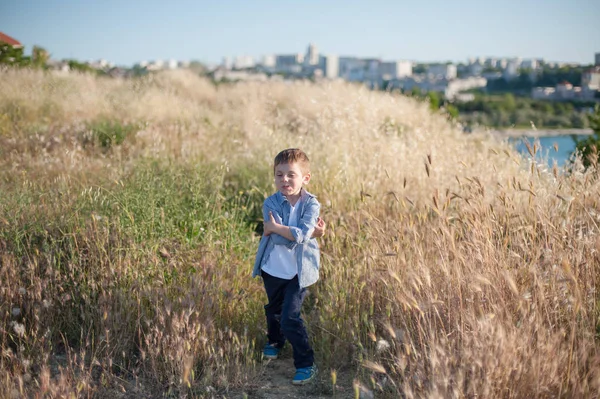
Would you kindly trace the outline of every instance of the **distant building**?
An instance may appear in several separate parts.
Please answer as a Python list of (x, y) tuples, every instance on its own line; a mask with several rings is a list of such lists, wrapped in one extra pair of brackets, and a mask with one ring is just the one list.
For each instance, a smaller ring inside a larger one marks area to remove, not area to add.
[(533, 99), (541, 100), (542, 99), (550, 99), (554, 97), (556, 90), (555, 88), (551, 87), (536, 87), (532, 89), (532, 91), (531, 95)]
[(484, 66), (480, 63), (474, 63), (469, 66), (469, 71), (471, 76), (481, 76), (482, 72), (483, 74)]
[(1, 43), (5, 43), (10, 45), (14, 48), (19, 48), (23, 47), (21, 43), (15, 39), (1, 32), (0, 33), (0, 41)]
[[(590, 69), (583, 72), (582, 77), (582, 86), (592, 90), (600, 90), (600, 65)], [(597, 58), (598, 56), (599, 54), (597, 54)]]
[(502, 72), (492, 71), (490, 72), (482, 72), (481, 77), (482, 77), (488, 80), (494, 80), (502, 78)]
[(496, 58), (492, 57), (487, 57), (484, 62), (484, 66), (489, 67), (495, 68), (498, 61)]
[[(428, 77), (432, 78), (445, 79), (453, 79), (457, 77), (457, 69), (456, 65), (452, 64), (433, 64), (428, 67), (427, 73)], [(476, 65), (475, 63), (470, 65)]]
[(300, 73), (301, 69), (304, 59), (304, 55), (300, 53), (296, 54), (288, 55), (276, 55), (275, 60), (275, 66), (276, 70), (280, 72), (293, 73)]
[(170, 69), (177, 69), (178, 65), (178, 61), (173, 59), (170, 59), (167, 63), (167, 68)]
[(147, 70), (150, 71), (158, 71), (163, 69), (165, 64), (163, 60), (156, 60), (154, 61), (150, 61), (146, 67)]
[(55, 73), (63, 75), (69, 73), (70, 69), (68, 62), (66, 61), (49, 60), (46, 65), (49, 69)]
[(253, 57), (251, 56), (243, 55), (241, 56), (236, 56), (233, 63), (233, 68), (236, 69), (243, 69), (252, 68), (255, 66), (255, 62)]
[(521, 64), (520, 59), (513, 59), (508, 62), (503, 74), (504, 79), (509, 80), (511, 80), (515, 78), (519, 75), (519, 69)]
[(599, 52), (595, 54), (595, 66), (600, 66), (600, 52)]
[(275, 68), (276, 64), (276, 56), (274, 55), (264, 55), (262, 59), (262, 66), (268, 68)]
[(571, 97), (571, 93), (573, 89), (573, 85), (569, 82), (567, 81), (563, 81), (556, 85), (556, 93), (557, 97), (566, 99)]
[(487, 79), (480, 77), (470, 77), (462, 79), (453, 79), (448, 81), (446, 86), (444, 90), (444, 96), (448, 99), (452, 100), (456, 98), (460, 93), (471, 89), (482, 88), (486, 87), (487, 83)]
[(100, 60), (92, 61), (87, 63), (91, 68), (102, 70), (106, 70), (113, 67), (112, 63), (109, 63), (107, 60), (103, 59), (98, 59)]
[(318, 64), (319, 62), (319, 54), (317, 48), (314, 44), (310, 43), (307, 49), (306, 56), (305, 54), (304, 62), (306, 65), (310, 65), (313, 66)]
[(346, 80), (354, 80), (352, 79), (357, 73), (357, 71), (364, 71), (366, 64), (365, 60), (355, 57), (339, 57), (339, 76)]
[(221, 66), (213, 72), (213, 79), (216, 81), (220, 81), (224, 80), (231, 81), (267, 81), (267, 76), (262, 73), (253, 73), (245, 71), (240, 71), (228, 70)]
[(381, 80), (380, 67), (381, 63), (381, 59), (365, 59), (367, 65), (364, 76), (364, 81), (370, 83), (373, 87), (378, 86)]
[(400, 78), (412, 75), (412, 62), (408, 61), (390, 61), (386, 62), (381, 62), (380, 67), (380, 74), (383, 80), (399, 79)]
[(330, 79), (336, 79), (339, 75), (339, 58), (334, 55), (321, 56), (321, 62), (320, 62), (322, 69), (324, 77)]
[(525, 68), (535, 70), (539, 67), (539, 64), (537, 59), (526, 59), (521, 62), (521, 68)]

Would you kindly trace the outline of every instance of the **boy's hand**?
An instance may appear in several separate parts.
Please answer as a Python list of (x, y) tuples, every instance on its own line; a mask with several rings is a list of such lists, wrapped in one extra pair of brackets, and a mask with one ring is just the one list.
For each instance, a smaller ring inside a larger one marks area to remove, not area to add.
[(319, 217), (317, 221), (317, 223), (311, 237), (316, 238), (324, 236), (326, 228), (326, 224), (324, 220), (323, 219)]
[(271, 211), (269, 213), (269, 221), (264, 222), (264, 232), (263, 234), (268, 237), (271, 233), (275, 232), (276, 229), (279, 225), (275, 220), (273, 215)]

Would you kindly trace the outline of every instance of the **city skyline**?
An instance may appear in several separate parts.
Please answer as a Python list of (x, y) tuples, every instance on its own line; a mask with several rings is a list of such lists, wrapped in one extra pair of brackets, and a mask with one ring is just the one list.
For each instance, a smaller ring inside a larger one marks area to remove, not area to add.
[(223, 57), (246, 55), (257, 57), (273, 54), (303, 53), (309, 42), (315, 43), (323, 54), (430, 62), (441, 61), (463, 62), (472, 57), (507, 57), (542, 58), (548, 61), (592, 64), (600, 42), (600, 25), (594, 22), (600, 12), (600, 3), (593, 4), (582, 0), (545, 2), (543, 9), (538, 2), (507, 0), (501, 6), (468, 0), (452, 3), (431, 0), (427, 5), (394, 3), (381, 1), (368, 3), (330, 1), (326, 3), (307, 1), (300, 4), (269, 1), (244, 2), (232, 1), (225, 4), (212, 4), (205, 2), (180, 1), (169, 4), (156, 1), (120, 3), (112, 0), (102, 2), (94, 1), (84, 4), (72, 0), (24, 1), (0, 5), (0, 30), (20, 41), (29, 53), (34, 44), (48, 49), (54, 59), (72, 58), (82, 60), (104, 59), (119, 65), (132, 65), (137, 62), (157, 59), (194, 60), (214, 64), (220, 63)]

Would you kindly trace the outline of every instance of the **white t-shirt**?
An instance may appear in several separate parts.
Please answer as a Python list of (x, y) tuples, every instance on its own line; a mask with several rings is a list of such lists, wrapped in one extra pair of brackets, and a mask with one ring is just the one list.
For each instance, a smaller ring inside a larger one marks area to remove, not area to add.
[[(261, 269), (271, 275), (278, 278), (290, 280), (296, 276), (298, 272), (296, 252), (295, 249), (289, 249), (284, 245), (275, 245), (269, 256), (266, 264)], [(300, 200), (294, 206), (291, 206), (288, 226), (298, 227), (299, 219)]]

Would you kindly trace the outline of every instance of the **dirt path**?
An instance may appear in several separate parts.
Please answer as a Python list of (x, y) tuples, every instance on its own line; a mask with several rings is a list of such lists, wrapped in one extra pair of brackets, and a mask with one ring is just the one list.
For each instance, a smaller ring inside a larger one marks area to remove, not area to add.
[(336, 387), (336, 396), (333, 395), (333, 390), (330, 370), (324, 370), (320, 369), (315, 381), (313, 381), (303, 386), (296, 386), (292, 384), (292, 380), (295, 370), (291, 356), (286, 356), (276, 360), (268, 360), (263, 363), (263, 367), (260, 377), (255, 386), (243, 393), (238, 393), (232, 398), (265, 399), (286, 399), (297, 398), (320, 399), (335, 397), (337, 399), (353, 398), (352, 379), (347, 375), (338, 373)]

